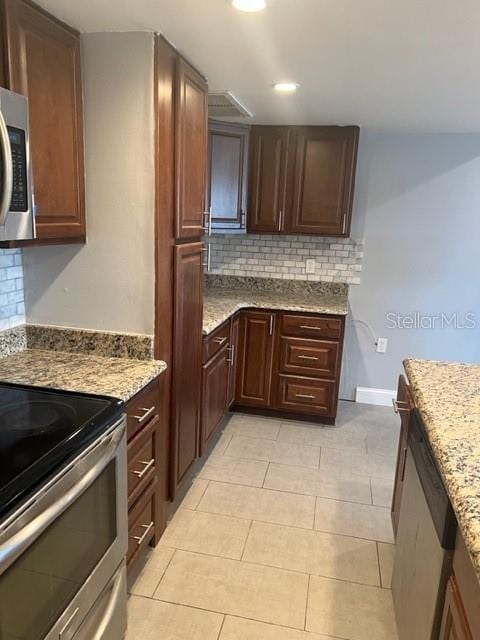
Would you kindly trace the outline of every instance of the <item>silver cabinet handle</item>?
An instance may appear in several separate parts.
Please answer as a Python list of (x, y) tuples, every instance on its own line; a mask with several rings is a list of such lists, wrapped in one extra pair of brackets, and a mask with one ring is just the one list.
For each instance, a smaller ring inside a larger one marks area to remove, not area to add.
[(240, 228), (242, 229), (246, 228), (246, 213), (244, 209), (241, 209), (240, 214)]
[(314, 395), (304, 394), (298, 394), (297, 392), (296, 397), (304, 399), (315, 399), (315, 397)]
[(205, 221), (206, 219), (206, 224), (202, 228), (206, 233), (209, 236), (211, 236), (212, 230), (212, 207), (210, 206), (208, 211), (204, 212), (203, 215)]
[(233, 366), (234, 362), (235, 346), (233, 345), (229, 347), (228, 350), (230, 354), (230, 358), (225, 361)]
[(282, 231), (283, 221), (283, 210), (281, 210), (280, 209), (279, 214), (278, 231)]
[(342, 233), (345, 234), (346, 232), (347, 218), (347, 214), (344, 214), (343, 219), (342, 229)]
[(273, 313), (272, 315), (270, 315), (269, 333), (270, 336), (273, 335), (273, 331), (274, 319)]
[[(395, 413), (398, 414), (401, 412), (409, 412), (410, 410), (408, 407), (408, 403), (405, 401), (399, 401), (395, 399), (392, 399), (392, 403), (393, 407)], [(399, 405), (406, 405), (406, 407), (402, 407)]]
[(312, 325), (302, 325), (301, 324), (300, 329), (313, 330), (320, 330), (323, 328), (318, 326)]
[(203, 248), (202, 247), (202, 252), (206, 253), (206, 261), (202, 263), (202, 265), (206, 270), (207, 274), (210, 270), (211, 260), (211, 246), (209, 243), (208, 246)]
[(137, 541), (137, 546), (141, 546), (144, 541), (153, 528), (154, 527), (154, 523), (153, 521), (149, 523), (151, 524), (145, 525), (141, 525), (141, 527), (145, 529), (144, 533), (140, 536), (132, 536), (132, 539)]
[(222, 345), (223, 344), (227, 341), (227, 337), (220, 337), (218, 338), (214, 338), (216, 339), (212, 340), (218, 344)]
[(142, 423), (143, 422), (154, 413), (155, 409), (155, 406), (151, 406), (153, 407), (147, 408), (141, 407), (140, 410), (145, 412), (142, 416), (136, 415), (132, 417), (135, 418), (138, 423)]
[(303, 354), (298, 356), (298, 359), (313, 361), (317, 361), (319, 358), (317, 357), (305, 355), (304, 356)]
[(144, 465), (144, 468), (140, 471), (133, 470), (132, 472), (140, 481), (155, 464), (155, 459), (153, 458), (149, 461), (140, 461), (140, 465)]
[(0, 144), (3, 163), (3, 187), (0, 202), (0, 226), (4, 226), (6, 222), (11, 202), (13, 186), (13, 167), (11, 147), (8, 130), (2, 113), (0, 109)]

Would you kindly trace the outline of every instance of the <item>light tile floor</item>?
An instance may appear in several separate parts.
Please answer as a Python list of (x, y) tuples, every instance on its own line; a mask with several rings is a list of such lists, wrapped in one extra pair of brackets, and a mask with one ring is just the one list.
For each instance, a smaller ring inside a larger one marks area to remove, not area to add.
[(128, 606), (129, 624), (126, 640), (397, 640), (390, 586), (394, 550), (389, 508), (392, 493), (399, 425), (393, 413), (387, 408), (341, 402), (336, 427), (233, 414), (218, 442), (168, 526), (166, 532), (132, 588)]

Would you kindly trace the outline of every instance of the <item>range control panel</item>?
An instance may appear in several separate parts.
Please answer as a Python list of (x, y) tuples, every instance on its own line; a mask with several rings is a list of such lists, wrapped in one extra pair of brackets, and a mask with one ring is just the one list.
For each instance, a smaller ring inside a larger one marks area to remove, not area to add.
[(25, 131), (14, 127), (8, 126), (8, 131), (12, 155), (13, 175), (13, 183), (12, 196), (10, 208), (10, 212), (27, 212), (29, 208), (27, 184), (27, 156)]

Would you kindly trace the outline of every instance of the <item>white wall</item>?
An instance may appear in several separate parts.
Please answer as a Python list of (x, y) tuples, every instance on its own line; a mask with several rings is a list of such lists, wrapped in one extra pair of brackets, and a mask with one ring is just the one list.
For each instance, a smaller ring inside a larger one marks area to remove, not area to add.
[(87, 328), (152, 334), (154, 326), (154, 131), (153, 108), (153, 35), (146, 33), (105, 33), (82, 35), (82, 46), (85, 122), (87, 246), (58, 246), (24, 249), (27, 322)]
[[(429, 135), (375, 134), (363, 132), (361, 137), (352, 236), (366, 238), (361, 284), (350, 288), (351, 317), (347, 329), (341, 397), (352, 398), (356, 386), (395, 389), (397, 376), (402, 370), (402, 360), (407, 357), (480, 362), (480, 135)], [(476, 313), (477, 327), (474, 331), (448, 328), (406, 330), (386, 328), (385, 315), (391, 312), (409, 314), (416, 311), (426, 314)], [(390, 339), (387, 354), (377, 354), (367, 328), (358, 321), (368, 322), (375, 334)]]

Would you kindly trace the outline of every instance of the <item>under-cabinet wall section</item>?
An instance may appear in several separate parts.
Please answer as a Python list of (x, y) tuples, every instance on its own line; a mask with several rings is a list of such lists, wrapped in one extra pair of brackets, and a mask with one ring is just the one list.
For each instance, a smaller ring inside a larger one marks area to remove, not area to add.
[(22, 249), (0, 249), (0, 331), (15, 327), (25, 323), (24, 280)]
[[(291, 280), (300, 280), (332, 282), (351, 284), (359, 284), (362, 268), (364, 240), (290, 235), (283, 236), (250, 234), (245, 236), (233, 235), (215, 235), (208, 238), (211, 248), (210, 274), (262, 277)], [(314, 273), (307, 272), (307, 259), (315, 259)]]

